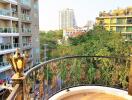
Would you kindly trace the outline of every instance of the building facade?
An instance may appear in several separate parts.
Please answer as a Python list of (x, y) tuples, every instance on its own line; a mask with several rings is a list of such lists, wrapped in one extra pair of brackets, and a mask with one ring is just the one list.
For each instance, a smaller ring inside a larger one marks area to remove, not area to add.
[(6, 54), (13, 54), (16, 50), (16, 48), (19, 48), (21, 53), (27, 52), (29, 54), (29, 58), (27, 62), (27, 66), (25, 70), (25, 71), (29, 69), (34, 66), (34, 65), (39, 63), (40, 56), (39, 49), (39, 19), (38, 4), (38, 0), (0, 0), (0, 79), (2, 79), (12, 74), (11, 66), (9, 64), (6, 60)]
[(85, 34), (88, 30), (87, 31), (87, 27), (76, 27), (74, 28), (68, 29), (64, 29), (63, 32), (63, 37), (66, 38), (73, 37), (77, 37), (77, 36)]
[(59, 12), (59, 28), (61, 29), (65, 29), (72, 28), (76, 26), (76, 22), (74, 12), (74, 10), (72, 9), (66, 8), (68, 9), (65, 9)]
[(132, 6), (130, 7), (128, 7), (124, 9), (119, 8), (111, 11), (109, 12), (105, 12), (107, 11), (100, 12), (99, 17), (96, 18), (96, 24), (99, 25), (103, 26), (107, 29), (105, 30), (112, 30), (118, 32), (123, 34), (121, 35), (123, 35), (125, 39), (130, 40), (128, 41), (132, 40)]

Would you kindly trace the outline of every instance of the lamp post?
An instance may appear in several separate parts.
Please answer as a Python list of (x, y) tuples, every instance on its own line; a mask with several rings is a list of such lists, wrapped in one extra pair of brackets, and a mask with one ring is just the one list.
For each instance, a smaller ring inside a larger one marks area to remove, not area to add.
[(11, 65), (12, 68), (15, 73), (12, 78), (17, 78), (15, 79), (22, 77), (23, 77), (23, 71), (26, 65), (26, 61), (28, 56), (27, 55), (26, 53), (25, 56), (22, 56), (19, 51), (19, 49), (16, 49), (16, 51), (15, 55), (11, 56), (13, 55), (7, 55), (7, 59)]
[(48, 44), (44, 44), (44, 63), (47, 59), (47, 48)]
[(23, 85), (25, 85), (24, 82), (25, 77), (24, 76), (23, 71), (26, 66), (26, 61), (28, 57), (28, 54), (25, 54), (23, 57), (22, 54), (20, 54), (19, 50), (17, 47), (15, 55), (11, 56), (13, 55), (7, 55), (7, 59), (11, 65), (12, 68), (15, 73), (14, 74), (12, 77), (13, 84), (11, 85), (15, 86), (16, 84), (20, 84), (19, 89), (20, 90), (19, 93), (21, 93), (16, 96), (17, 100), (24, 100), (24, 88), (27, 88)]

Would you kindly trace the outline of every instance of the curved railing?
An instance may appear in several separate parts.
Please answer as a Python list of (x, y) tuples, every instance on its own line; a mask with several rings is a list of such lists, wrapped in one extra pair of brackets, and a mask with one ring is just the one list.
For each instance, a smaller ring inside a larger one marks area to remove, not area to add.
[[(42, 98), (47, 100), (48, 98), (52, 96), (56, 93), (64, 89), (69, 89), (67, 88), (72, 87), (80, 85), (98, 85), (112, 87), (119, 88), (124, 90), (128, 90), (128, 75), (130, 63), (129, 59), (126, 57), (118, 57), (98, 56), (65, 56), (67, 57), (54, 58), (56, 59), (49, 60), (38, 65), (34, 67), (25, 73), (25, 77), (23, 81), (23, 90), (23, 98), (28, 99), (26, 100), (33, 98), (37, 99), (38, 98)], [(13, 93), (14, 98), (17, 97), (18, 93), (19, 95), (21, 91), (15, 93), (15, 96)]]

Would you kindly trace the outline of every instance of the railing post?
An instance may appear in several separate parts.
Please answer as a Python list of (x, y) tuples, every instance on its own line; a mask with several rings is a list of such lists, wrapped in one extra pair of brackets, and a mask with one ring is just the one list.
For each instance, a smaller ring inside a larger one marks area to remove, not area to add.
[[(132, 54), (130, 54), (130, 67), (129, 76), (129, 80), (128, 93), (130, 95), (132, 95)], [(132, 47), (130, 52), (132, 53)]]
[(24, 86), (25, 88), (24, 83), (25, 77), (22, 77), (18, 78), (12, 78), (13, 83), (13, 87), (17, 84), (19, 84), (19, 90), (18, 88), (19, 92), (18, 90), (15, 100), (24, 100)]

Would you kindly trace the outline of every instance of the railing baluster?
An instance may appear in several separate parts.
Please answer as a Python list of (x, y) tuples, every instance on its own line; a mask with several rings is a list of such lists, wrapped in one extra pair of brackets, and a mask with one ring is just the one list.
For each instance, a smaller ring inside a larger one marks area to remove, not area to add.
[[(34, 93), (34, 96), (32, 96), (30, 92), (31, 97), (35, 97), (35, 93), (38, 94), (37, 92), (39, 91), (39, 97), (42, 98), (42, 94), (40, 94), (40, 88), (44, 90), (44, 96), (43, 98), (47, 100), (55, 93), (59, 90), (66, 88), (68, 92), (70, 90), (69, 87), (73, 87), (75, 86), (92, 84), (108, 86), (115, 86), (115, 85), (123, 89), (126, 89), (127, 83), (122, 83), (124, 82), (127, 75), (127, 73), (123, 73), (128, 71), (128, 64), (126, 64), (126, 60), (128, 59), (122, 60), (118, 60), (121, 59), (125, 59), (123, 58), (111, 57), (91, 56), (93, 57), (85, 56), (75, 56), (71, 57), (66, 57), (58, 58), (51, 60), (45, 62), (41, 64), (34, 67), (27, 72), (25, 74), (25, 79), (23, 80), (27, 80), (25, 84), (29, 85), (32, 89)], [(131, 94), (132, 87), (131, 78), (130, 76), (129, 81), (129, 89), (128, 93)], [(41, 74), (43, 78), (44, 77), (45, 84), (42, 85), (42, 81), (40, 78)], [(131, 75), (132, 67), (132, 62), (131, 65), (130, 73)], [(37, 85), (39, 85), (39, 90), (35, 89), (38, 88)], [(53, 85), (52, 82), (55, 82)], [(113, 63), (111, 64), (108, 63)], [(114, 76), (119, 76), (117, 77)], [(36, 82), (39, 81), (38, 83)], [(37, 100), (37, 95), (36, 98)], [(92, 62), (91, 60), (92, 58)], [(44, 76), (43, 74), (44, 72)], [(121, 79), (122, 77), (122, 81)]]
[[(130, 55), (130, 67), (129, 76), (129, 80), (128, 93), (130, 95), (132, 95), (132, 55)], [(131, 51), (131, 53), (132, 53), (132, 52)]]

